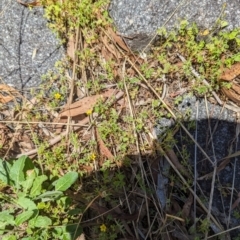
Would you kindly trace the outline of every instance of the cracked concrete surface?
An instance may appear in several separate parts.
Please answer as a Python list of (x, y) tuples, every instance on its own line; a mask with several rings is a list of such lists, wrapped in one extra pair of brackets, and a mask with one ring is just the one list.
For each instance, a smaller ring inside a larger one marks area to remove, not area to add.
[(56, 61), (61, 60), (64, 54), (64, 50), (56, 36), (47, 26), (47, 20), (43, 17), (44, 11), (42, 7), (36, 7), (31, 10), (16, 2), (16, 0), (1, 0), (0, 3), (0, 69), (0, 77), (1, 83), (9, 84), (17, 89), (25, 91), (30, 88), (37, 87), (41, 82), (41, 76), (49, 71), (49, 70), (54, 69), (54, 65)]

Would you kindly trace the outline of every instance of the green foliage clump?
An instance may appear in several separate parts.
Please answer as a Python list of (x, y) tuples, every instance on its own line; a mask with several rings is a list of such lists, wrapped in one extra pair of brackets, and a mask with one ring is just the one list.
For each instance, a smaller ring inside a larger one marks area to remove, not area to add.
[(3, 238), (2, 239), (53, 239), (71, 239), (72, 235), (75, 231), (81, 232), (81, 230), (76, 228), (77, 224), (74, 224), (76, 215), (69, 212), (72, 204), (71, 199), (63, 193), (78, 179), (78, 172), (70, 172), (59, 178), (55, 178), (49, 173), (41, 174), (39, 170), (28, 157), (23, 156), (18, 159), (11, 162), (0, 159), (0, 175), (1, 189), (6, 191), (1, 191), (0, 196), (1, 201), (0, 224), (0, 233)]
[(97, 28), (109, 24), (110, 18), (109, 20), (108, 14), (106, 8), (108, 4), (108, 0), (92, 1), (94, 0), (72, 1), (64, 1), (46, 0), (42, 0), (43, 5), (46, 6), (45, 13), (46, 18), (50, 21), (49, 26), (55, 31), (59, 34), (62, 39), (65, 39), (67, 33), (72, 33), (79, 26), (88, 39), (92, 40), (97, 36), (97, 32), (93, 33)]
[[(200, 30), (195, 23), (190, 24), (185, 20), (180, 23), (180, 27), (178, 31), (167, 33), (166, 29), (160, 29), (159, 32), (160, 40), (153, 52), (154, 57), (158, 60), (161, 66), (161, 74), (175, 74), (177, 73), (182, 80), (188, 79), (188, 81), (192, 81), (194, 79), (192, 67), (199, 73), (200, 78), (194, 80), (197, 80), (192, 88), (198, 94), (203, 95), (214, 90), (218, 91), (220, 86), (219, 78), (221, 71), (224, 67), (229, 67), (236, 62), (240, 62), (240, 30), (236, 29), (229, 32), (221, 31), (221, 26), (226, 26), (220, 23), (219, 28), (212, 30), (210, 29)], [(186, 62), (184, 62), (182, 67), (180, 68), (171, 63), (169, 56), (176, 54), (181, 54), (181, 55), (186, 58)], [(207, 86), (202, 83), (203, 78), (207, 79), (211, 86)]]

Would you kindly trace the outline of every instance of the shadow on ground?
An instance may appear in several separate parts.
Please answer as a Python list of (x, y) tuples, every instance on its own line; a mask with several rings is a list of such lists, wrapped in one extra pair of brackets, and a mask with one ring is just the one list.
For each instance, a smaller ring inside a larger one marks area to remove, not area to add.
[[(195, 235), (190, 235), (190, 229), (196, 220), (198, 228), (203, 220), (206, 219), (207, 214), (197, 203), (196, 212), (194, 216), (194, 201), (190, 202), (189, 207), (189, 211), (184, 210), (189, 202), (190, 193), (184, 185), (179, 179), (174, 171), (164, 157), (158, 150), (154, 150), (150, 153), (141, 157), (132, 155), (124, 157), (131, 163), (131, 167), (124, 167), (115, 171), (103, 171), (94, 173), (90, 176), (83, 180), (83, 187), (78, 194), (73, 196), (69, 190), (70, 197), (76, 199), (77, 207), (81, 208), (82, 204), (89, 204), (88, 209), (84, 214), (81, 223), (78, 227), (78, 230), (83, 230), (87, 239), (99, 239), (92, 230), (93, 226), (100, 225), (105, 218), (118, 221), (126, 229), (116, 239), (192, 239), (197, 236), (201, 239), (205, 236), (199, 232)], [(236, 123), (214, 119), (204, 120), (198, 121), (189, 121), (184, 123), (184, 125), (209, 157), (209, 160), (206, 157), (181, 127), (179, 129), (173, 137), (172, 148), (166, 149), (166, 152), (174, 152), (180, 165), (189, 172), (182, 175), (194, 190), (193, 180), (194, 176), (194, 166), (196, 166), (197, 177), (196, 192), (197, 196), (201, 199), (206, 208), (209, 208), (209, 199), (211, 192), (212, 177), (209, 174), (207, 179), (202, 177), (214, 171), (213, 164), (216, 159), (218, 167), (214, 185), (212, 208), (212, 214), (214, 217), (225, 230), (240, 225), (239, 210), (237, 204), (231, 212), (232, 205), (238, 198), (238, 194), (240, 190), (240, 169), (239, 156), (226, 159), (225, 157), (239, 150), (240, 146), (236, 134)], [(100, 179), (103, 181), (105, 186), (107, 182), (108, 189), (105, 190), (106, 196), (100, 196), (95, 199), (84, 199), (84, 193), (91, 193), (92, 189), (96, 189), (96, 184), (100, 190), (102, 183), (97, 180)], [(208, 237), (218, 233), (219, 229), (211, 221)], [(160, 145), (164, 148), (165, 140), (169, 135), (169, 129), (159, 137)], [(238, 236), (240, 230), (234, 230), (229, 233), (232, 239)], [(120, 172), (124, 173), (125, 184), (123, 187), (120, 177)], [(77, 226), (72, 226), (69, 232), (74, 232)], [(139, 166), (140, 158), (142, 163), (143, 172)], [(166, 213), (170, 216), (174, 216), (177, 218), (166, 218)], [(185, 218), (185, 223), (180, 220)], [(187, 212), (188, 216), (182, 216)], [(221, 171), (219, 166), (223, 166)], [(226, 237), (227, 233), (222, 234)]]

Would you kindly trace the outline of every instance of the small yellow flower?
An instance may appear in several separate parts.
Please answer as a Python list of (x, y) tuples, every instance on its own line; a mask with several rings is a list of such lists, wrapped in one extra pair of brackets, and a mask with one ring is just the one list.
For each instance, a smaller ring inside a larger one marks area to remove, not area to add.
[(61, 94), (57, 93), (55, 93), (54, 96), (54, 98), (58, 100), (59, 99), (61, 98)]
[(90, 156), (90, 160), (93, 161), (96, 159), (96, 156), (93, 152)]
[(93, 110), (91, 109), (90, 109), (86, 111), (86, 113), (88, 116), (92, 114)]
[(106, 232), (107, 228), (105, 224), (102, 224), (100, 227), (100, 231), (102, 232)]

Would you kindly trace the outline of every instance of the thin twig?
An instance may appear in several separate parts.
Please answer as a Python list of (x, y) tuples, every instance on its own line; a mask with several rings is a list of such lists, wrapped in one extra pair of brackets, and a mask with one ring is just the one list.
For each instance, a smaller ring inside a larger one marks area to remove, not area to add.
[[(143, 169), (141, 156), (139, 144), (138, 137), (137, 133), (136, 128), (134, 117), (132, 106), (132, 105), (129, 94), (126, 83), (125, 78), (125, 69), (126, 59), (125, 59), (123, 64), (122, 71), (122, 76), (124, 84), (125, 91), (128, 99), (129, 107), (131, 116), (133, 120), (133, 131), (136, 141), (135, 140), (138, 153), (139, 166), (140, 166), (141, 171), (142, 175), (142, 179), (144, 179)], [(145, 193), (144, 196), (146, 205), (148, 205), (147, 196), (145, 191), (143, 192)], [(150, 226), (150, 219), (148, 214), (148, 223)], [(136, 228), (134, 221), (133, 224), (134, 228)], [(148, 210), (148, 206), (146, 206), (147, 208)]]
[[(26, 125), (33, 124), (37, 124), (52, 125), (67, 125), (67, 123), (66, 122), (62, 123), (47, 122), (37, 121), (17, 121), (11, 120), (13, 121), (9, 120), (4, 120), (0, 121), (0, 123), (4, 123), (19, 124), (17, 123), (22, 124), (28, 124)], [(70, 126), (86, 126), (82, 124), (76, 124), (70, 123)]]
[(226, 233), (228, 233), (232, 231), (236, 230), (240, 228), (240, 225), (237, 226), (230, 229), (228, 229), (224, 231), (218, 233), (208, 237), (207, 239), (211, 239), (212, 238), (216, 239), (216, 237), (221, 235), (226, 236)]
[[(80, 27), (77, 28), (76, 36), (76, 40), (74, 48), (74, 54), (73, 65), (73, 69), (71, 81), (71, 87), (69, 96), (67, 104), (67, 106), (70, 106), (73, 101), (73, 97), (75, 85), (76, 69), (76, 63), (78, 58), (76, 56), (76, 52), (78, 48), (78, 44), (79, 38)], [(68, 137), (69, 136), (70, 128), (71, 127), (70, 124), (72, 118), (69, 114), (67, 124), (67, 128), (66, 133), (67, 131), (66, 137)], [(70, 140), (68, 138), (68, 147), (67, 152), (69, 153)], [(69, 108), (70, 110), (70, 107)]]
[[(178, 120), (176, 116), (169, 106), (166, 103), (159, 95), (139, 70), (133, 63), (130, 59), (127, 59), (130, 64), (131, 64), (134, 69), (139, 75), (145, 83), (154, 94), (160, 101), (165, 109), (170, 113), (175, 121), (177, 121)], [(178, 122), (183, 130), (185, 131), (190, 138), (198, 147), (206, 158), (210, 161), (212, 161), (211, 160), (207, 154), (202, 148), (199, 144), (200, 143), (196, 142), (194, 138), (191, 134), (181, 122)]]
[[(170, 113), (175, 121), (177, 121), (177, 117), (176, 116), (170, 108), (165, 102), (158, 94), (155, 90), (143, 75), (135, 65), (128, 57), (127, 60), (128, 62), (132, 67), (138, 74), (144, 82), (148, 87), (160, 101), (165, 109)], [(206, 213), (208, 212), (207, 208), (203, 205), (200, 199), (194, 193), (194, 192), (188, 184), (181, 174), (172, 163), (171, 161), (165, 153), (166, 156), (165, 157), (167, 158), (174, 170), (176, 170), (179, 175), (181, 179), (183, 179), (184, 184), (185, 184), (196, 198), (197, 201), (202, 207)], [(209, 157), (199, 144), (199, 143), (195, 141), (195, 140), (191, 134), (181, 122), (178, 123), (190, 138), (197, 146), (201, 151), (206, 158), (210, 161), (212, 160)], [(223, 227), (217, 222), (215, 218), (211, 215), (210, 217), (217, 227), (221, 230), (223, 230)], [(126, 58), (127, 57), (119, 47), (113, 42), (113, 43), (117, 48), (122, 55)], [(107, 36), (111, 39), (108, 35)]]
[[(59, 135), (52, 139), (48, 142), (48, 147), (51, 147), (57, 143), (62, 140), (63, 137), (67, 136), (68, 132), (67, 130), (65, 131)], [(38, 148), (37, 148), (35, 149), (34, 149), (25, 153), (18, 154), (16, 157), (18, 158), (22, 156), (30, 156), (36, 154), (38, 150)], [(74, 128), (74, 131), (78, 131), (81, 128), (88, 123), (89, 123), (89, 118), (86, 118), (81, 121), (81, 126), (78, 126)], [(123, 92), (118, 92), (118, 93), (115, 97), (113, 102), (111, 102), (112, 105), (114, 102), (119, 100), (124, 94)], [(95, 118), (94, 120), (96, 120)]]
[[(212, 180), (211, 185), (210, 197), (209, 201), (209, 205), (207, 215), (207, 221), (209, 222), (211, 214), (213, 198), (215, 186), (215, 182), (217, 171), (217, 160), (215, 154), (215, 150), (213, 141), (213, 137), (212, 133), (210, 120), (209, 116), (208, 105), (207, 107), (206, 95), (205, 98), (206, 108), (208, 119), (208, 120), (210, 135), (212, 148), (214, 160), (214, 162), (212, 162), (212, 164), (214, 168)], [(205, 240), (207, 240), (208, 236), (209, 229), (206, 229), (205, 236)]]
[[(166, 153), (161, 147), (162, 146), (158, 145), (159, 150), (160, 150), (166, 159), (174, 170), (178, 175), (184, 184), (188, 189), (194, 196), (196, 200), (198, 203), (207, 214), (208, 212), (208, 210), (204, 205), (199, 197), (197, 196), (189, 185), (188, 183), (172, 162), (169, 158)], [(223, 230), (223, 228), (210, 213), (210, 218), (217, 227), (221, 230)]]
[[(233, 195), (235, 183), (236, 167), (236, 163), (237, 159), (235, 156), (234, 161), (234, 165), (233, 176), (232, 183), (231, 194), (229, 208), (229, 213), (227, 221), (227, 229), (229, 226), (230, 220), (232, 208)], [(238, 112), (237, 117), (236, 131), (235, 136), (235, 151), (237, 151), (238, 141), (238, 139), (240, 131), (240, 115)]]
[[(139, 75), (145, 83), (154, 94), (160, 101), (163, 105), (164, 108), (171, 114), (175, 121), (177, 121), (177, 117), (176, 116), (170, 108), (165, 102), (158, 94), (155, 90), (150, 84), (147, 80), (138, 69), (132, 62), (130, 59), (127, 59), (134, 69)], [(199, 144), (200, 143), (196, 142), (194, 138), (191, 134), (181, 122), (180, 121), (178, 122), (181, 127), (186, 133), (190, 138), (197, 146), (201, 151), (206, 158), (210, 161), (211, 161), (210, 157), (207, 154), (202, 148)], [(223, 228), (216, 220), (211, 214), (211, 218), (212, 220), (219, 229), (222, 230)], [(196, 199), (201, 206), (203, 207), (204, 211), (208, 212), (207, 208), (203, 205), (200, 199), (195, 194)], [(194, 192), (187, 183), (187, 182), (179, 172), (177, 172), (181, 175), (181, 179), (184, 179), (184, 184), (186, 184), (186, 185), (192, 193), (193, 195), (194, 193)], [(171, 162), (171, 166), (173, 165), (170, 159), (169, 158), (167, 159)], [(174, 167), (174, 171), (176, 169), (177, 171), (176, 167)]]
[[(196, 219), (197, 221), (196, 214), (197, 211), (196, 206), (196, 200), (195, 196), (197, 195), (197, 179), (198, 175), (197, 168), (197, 146), (195, 143), (194, 148), (194, 202), (193, 206), (194, 214), (194, 233), (196, 230)], [(196, 121), (195, 138), (196, 143), (198, 140), (198, 111), (199, 107), (198, 104), (198, 100), (197, 103), (196, 110), (197, 108), (196, 115), (196, 119), (195, 123)]]

